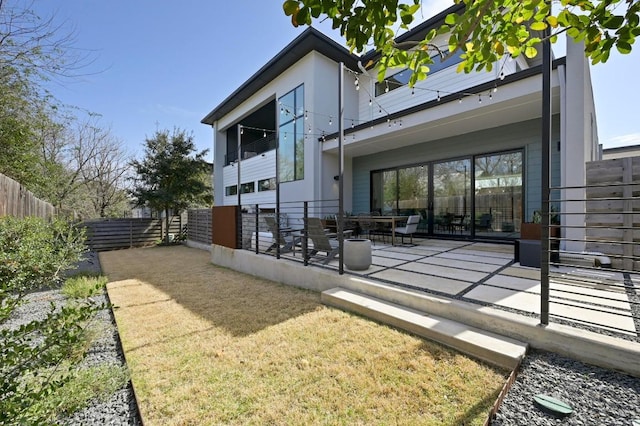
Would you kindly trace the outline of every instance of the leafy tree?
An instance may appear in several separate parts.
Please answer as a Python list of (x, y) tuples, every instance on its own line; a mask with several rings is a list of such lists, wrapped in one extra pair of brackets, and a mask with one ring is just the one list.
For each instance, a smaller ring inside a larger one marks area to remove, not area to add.
[(49, 312), (41, 318), (27, 322), (21, 322), (15, 312), (25, 301), (26, 295), (37, 289), (56, 285), (61, 279), (62, 273), (78, 261), (85, 249), (83, 232), (60, 221), (47, 222), (37, 218), (18, 219), (6, 217), (0, 219), (0, 320), (0, 420), (0, 424), (49, 424), (50, 412), (33, 408), (68, 381), (73, 372), (73, 364), (68, 361), (78, 361), (84, 354), (82, 348), (86, 340), (87, 323), (101, 307), (89, 304), (52, 304)]
[(42, 119), (58, 107), (44, 87), (44, 83), (52, 79), (60, 81), (78, 76), (82, 69), (91, 63), (91, 58), (84, 51), (74, 48), (74, 34), (62, 23), (58, 23), (54, 16), (45, 17), (37, 15), (31, 8), (31, 3), (20, 0), (0, 0), (0, 172), (10, 176), (33, 190), (44, 181), (38, 166), (39, 154), (38, 145), (34, 139), (35, 127), (43, 123)]
[[(381, 53), (378, 78), (383, 79), (387, 68), (406, 67), (413, 71), (409, 85), (426, 78), (434, 56), (445, 58), (460, 50), (464, 52), (458, 70), (468, 72), (485, 69), (491, 70), (495, 62), (507, 54), (516, 57), (522, 54), (530, 58), (537, 55), (537, 47), (545, 36), (555, 43), (558, 35), (565, 32), (573, 39), (585, 42), (585, 53), (592, 63), (606, 62), (613, 48), (624, 54), (630, 53), (635, 39), (640, 33), (640, 2), (632, 0), (563, 0), (551, 7), (551, 2), (536, 0), (465, 0), (456, 2), (465, 6), (446, 17), (444, 25), (429, 32), (424, 39), (417, 42), (396, 43), (396, 28), (407, 30), (424, 3), (420, 0), (412, 0), (405, 3), (397, 0), (334, 1), (330, 0), (286, 0), (283, 4), (284, 13), (291, 17), (293, 26), (310, 25), (315, 18), (327, 17), (346, 39), (347, 46), (353, 51), (360, 53), (369, 48), (371, 41), (375, 49)], [(448, 44), (440, 47), (434, 43), (437, 35), (448, 35)]]
[(143, 160), (133, 160), (131, 164), (136, 174), (133, 187), (130, 192), (136, 201), (136, 206), (147, 206), (157, 211), (164, 212), (166, 224), (165, 241), (169, 244), (169, 211), (176, 213), (192, 205), (212, 205), (212, 191), (209, 183), (202, 179), (202, 175), (208, 171), (209, 167), (204, 158), (208, 150), (196, 153), (192, 135), (188, 135), (184, 130), (174, 129), (172, 133), (167, 130), (157, 131), (152, 138), (147, 138), (145, 142), (145, 155)]

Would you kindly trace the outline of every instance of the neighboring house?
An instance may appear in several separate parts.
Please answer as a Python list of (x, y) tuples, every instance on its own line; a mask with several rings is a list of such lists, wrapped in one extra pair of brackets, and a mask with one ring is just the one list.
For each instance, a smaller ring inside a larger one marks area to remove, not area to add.
[[(419, 212), (422, 216), (420, 230), (427, 235), (450, 235), (453, 230), (467, 238), (517, 239), (521, 221), (529, 221), (541, 204), (541, 60), (521, 57), (496, 63), (492, 72), (456, 74), (459, 58), (455, 56), (444, 62), (437, 60), (427, 79), (418, 83), (414, 89), (407, 86), (409, 70), (389, 71), (384, 82), (378, 82), (375, 68), (365, 73), (361, 65), (379, 59), (374, 51), (359, 58), (312, 27), (307, 29), (216, 107), (201, 121), (213, 127), (216, 170), (214, 199), (217, 206), (237, 204), (237, 148), (239, 135), (243, 146), (240, 151), (242, 204), (275, 203), (276, 171), (275, 136), (279, 137), (280, 181), (280, 202), (338, 199), (338, 186), (334, 177), (339, 174), (337, 133), (339, 64), (344, 62), (344, 169), (345, 211), (358, 212), (404, 213)], [(597, 128), (588, 61), (584, 57), (582, 45), (568, 41), (566, 57), (554, 60), (552, 79), (552, 186), (579, 186), (585, 183), (585, 162), (598, 158)], [(397, 41), (420, 40), (429, 29), (440, 26), (447, 14), (461, 10), (461, 6), (454, 6), (399, 37)], [(462, 223), (450, 227), (452, 218)], [(245, 126), (241, 136), (237, 125)], [(578, 203), (572, 207), (585, 212)], [(440, 44), (447, 45), (445, 36)]]
[(627, 146), (610, 148), (603, 149), (602, 159), (604, 160), (624, 158), (627, 157), (636, 157), (640, 156), (640, 145), (631, 145)]

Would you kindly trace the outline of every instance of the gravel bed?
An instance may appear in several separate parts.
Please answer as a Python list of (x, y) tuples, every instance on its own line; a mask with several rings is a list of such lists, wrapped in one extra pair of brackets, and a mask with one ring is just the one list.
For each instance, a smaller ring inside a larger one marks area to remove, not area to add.
[[(59, 422), (64, 425), (141, 425), (137, 407), (132, 388), (130, 382), (125, 387), (119, 390), (106, 401), (93, 401), (84, 409)], [(114, 319), (110, 309), (104, 309), (97, 313), (95, 320), (99, 323), (100, 334), (79, 367), (107, 364), (124, 365), (125, 361), (120, 346), (118, 334)], [(63, 304), (66, 298), (59, 289), (49, 289), (35, 292), (26, 296), (26, 303), (18, 308), (12, 318), (5, 326), (10, 327), (16, 327), (34, 320), (43, 319), (49, 311), (51, 301), (57, 305)], [(79, 266), (79, 271), (100, 273), (100, 267), (96, 253), (89, 253), (86, 258)], [(108, 302), (105, 294), (92, 298), (99, 304)]]
[[(624, 374), (582, 363), (553, 353), (540, 351), (531, 351), (524, 360), (517, 378), (502, 404), (492, 425), (625, 425), (631, 426), (633, 420), (640, 421), (640, 379)], [(534, 404), (533, 397), (538, 394), (545, 394), (561, 400), (573, 408), (573, 413), (566, 417), (560, 418), (541, 410)]]

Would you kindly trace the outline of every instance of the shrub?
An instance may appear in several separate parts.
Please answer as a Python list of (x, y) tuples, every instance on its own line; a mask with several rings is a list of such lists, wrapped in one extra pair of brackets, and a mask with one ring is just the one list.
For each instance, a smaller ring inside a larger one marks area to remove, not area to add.
[(38, 402), (68, 382), (71, 376), (74, 357), (81, 357), (85, 354), (77, 349), (86, 343), (87, 325), (95, 313), (102, 308), (88, 301), (60, 306), (51, 303), (49, 312), (42, 318), (19, 325), (12, 323), (18, 307), (23, 304), (28, 293), (41, 288), (59, 284), (63, 272), (72, 267), (86, 250), (82, 231), (61, 221), (48, 222), (36, 218), (18, 219), (5, 217), (0, 219), (0, 360), (0, 424), (45, 424), (50, 413), (29, 407), (39, 407)]

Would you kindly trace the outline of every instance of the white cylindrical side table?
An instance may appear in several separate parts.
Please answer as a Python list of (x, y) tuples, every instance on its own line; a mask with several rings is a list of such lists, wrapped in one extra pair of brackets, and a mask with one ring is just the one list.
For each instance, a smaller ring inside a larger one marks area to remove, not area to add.
[(344, 264), (348, 269), (355, 270), (365, 270), (369, 268), (372, 262), (371, 240), (367, 239), (344, 239)]

